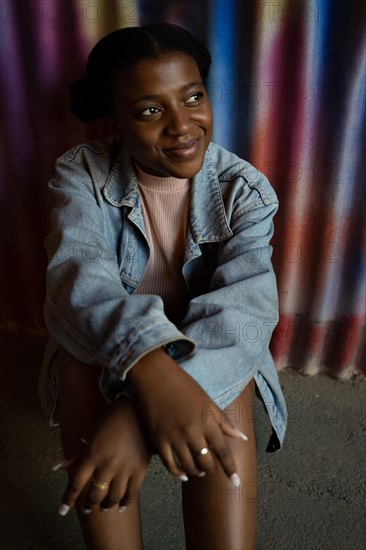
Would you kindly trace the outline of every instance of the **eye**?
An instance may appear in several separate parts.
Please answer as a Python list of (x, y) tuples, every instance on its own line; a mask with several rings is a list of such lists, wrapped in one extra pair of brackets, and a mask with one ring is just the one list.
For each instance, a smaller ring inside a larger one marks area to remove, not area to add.
[(195, 105), (200, 103), (202, 99), (204, 94), (202, 92), (198, 92), (190, 96), (186, 102), (186, 104), (193, 105)]
[(147, 108), (142, 110), (137, 113), (140, 116), (147, 117), (155, 115), (161, 111), (162, 110), (156, 107), (149, 107)]

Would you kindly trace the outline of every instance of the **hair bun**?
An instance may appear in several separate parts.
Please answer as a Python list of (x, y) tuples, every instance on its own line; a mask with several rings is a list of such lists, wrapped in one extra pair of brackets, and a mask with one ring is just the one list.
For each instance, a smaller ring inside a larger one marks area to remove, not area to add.
[(84, 122), (89, 123), (93, 122), (99, 118), (105, 116), (105, 114), (93, 91), (87, 78), (84, 77), (76, 80), (69, 86), (69, 96), (70, 98), (69, 105), (72, 112), (75, 117)]

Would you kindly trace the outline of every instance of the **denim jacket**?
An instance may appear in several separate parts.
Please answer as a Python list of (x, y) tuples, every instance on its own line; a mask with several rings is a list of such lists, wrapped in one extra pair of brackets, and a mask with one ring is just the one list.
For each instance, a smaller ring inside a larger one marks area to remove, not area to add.
[(133, 293), (142, 279), (149, 257), (149, 249), (144, 226), (141, 198), (132, 159), (124, 148), (109, 139), (77, 146), (57, 159), (55, 175), (49, 184), (55, 203), (52, 213), (52, 230), (45, 242), (49, 260), (45, 309), (45, 320), (51, 338), (82, 362), (102, 366), (100, 388), (107, 401), (111, 402), (129, 386), (128, 372), (141, 357), (156, 348), (163, 347), (203, 388), (214, 401), (225, 406), (236, 397), (253, 377), (267, 409), (272, 426), (272, 434), (267, 451), (275, 451), (281, 447), (286, 427), (286, 406), (273, 361), (268, 348), (272, 332), (278, 320), (278, 304), (276, 283), (271, 261), (272, 248), (269, 243), (273, 233), (273, 217), (278, 207), (278, 200), (266, 177), (249, 164), (214, 143), (209, 144), (201, 171), (192, 180), (190, 218), (182, 270), (190, 296), (185, 316), (177, 326), (166, 317), (160, 296)]

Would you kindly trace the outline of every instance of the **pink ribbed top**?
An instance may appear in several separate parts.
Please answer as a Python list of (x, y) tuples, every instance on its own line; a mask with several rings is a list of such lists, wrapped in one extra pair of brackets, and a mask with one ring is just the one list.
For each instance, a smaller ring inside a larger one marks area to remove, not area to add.
[(150, 254), (148, 264), (143, 278), (135, 292), (141, 294), (153, 294), (161, 296), (163, 300), (165, 313), (170, 320), (176, 323), (183, 317), (188, 299), (188, 295), (185, 280), (182, 274), (182, 266), (189, 219), (190, 191), (190, 180), (170, 177), (158, 177), (145, 173), (136, 165), (136, 170), (139, 188), (142, 199), (143, 214), (147, 237), (150, 247)]

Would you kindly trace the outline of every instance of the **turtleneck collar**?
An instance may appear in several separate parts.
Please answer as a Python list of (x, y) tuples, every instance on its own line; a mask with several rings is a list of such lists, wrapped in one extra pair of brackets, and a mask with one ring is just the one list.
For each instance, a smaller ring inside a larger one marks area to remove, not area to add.
[(134, 164), (138, 180), (138, 184), (142, 187), (149, 189), (153, 191), (162, 192), (173, 192), (182, 190), (189, 187), (190, 183), (190, 179), (183, 179), (171, 177), (162, 177), (149, 174), (144, 171), (135, 163)]

